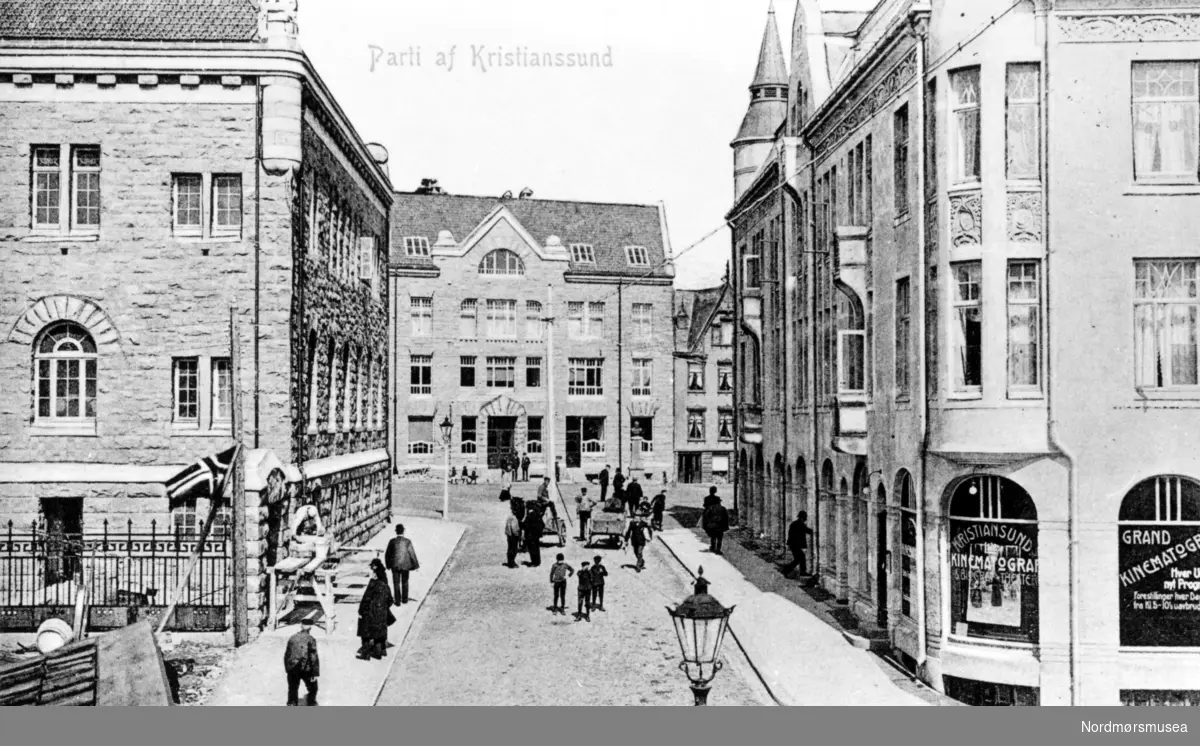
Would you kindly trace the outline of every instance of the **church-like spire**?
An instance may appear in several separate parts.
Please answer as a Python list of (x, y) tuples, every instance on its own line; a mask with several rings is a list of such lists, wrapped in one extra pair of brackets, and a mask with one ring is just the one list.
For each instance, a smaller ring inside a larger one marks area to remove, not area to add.
[(768, 13), (768, 18), (761, 44), (758, 62), (751, 88), (770, 85), (787, 85), (788, 75), (777, 25), (774, 4), (772, 0)]
[(751, 102), (736, 136), (730, 145), (734, 148), (735, 170), (735, 196), (739, 197), (752, 179), (758, 168), (768, 156), (777, 130), (786, 117), (788, 74), (777, 25), (773, 1), (769, 10), (753, 81), (750, 86)]

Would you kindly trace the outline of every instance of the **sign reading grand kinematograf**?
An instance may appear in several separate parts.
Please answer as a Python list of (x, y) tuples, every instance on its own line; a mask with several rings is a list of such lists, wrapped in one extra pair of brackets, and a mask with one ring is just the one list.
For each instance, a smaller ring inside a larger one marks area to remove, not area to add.
[(1032, 523), (990, 522), (950, 519), (951, 612), (952, 631), (955, 635), (1036, 641), (1038, 625), (1037, 603), (1038, 585), (1037, 525)]
[(1119, 527), (1120, 645), (1135, 647), (1200, 647), (1200, 526), (1165, 525), (1161, 523), (1123, 524)]

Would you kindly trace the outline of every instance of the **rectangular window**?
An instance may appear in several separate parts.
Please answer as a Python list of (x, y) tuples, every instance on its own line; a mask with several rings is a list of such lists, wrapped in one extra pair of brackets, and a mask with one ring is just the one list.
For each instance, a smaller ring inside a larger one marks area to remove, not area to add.
[(430, 249), (427, 237), (405, 237), (404, 242), (405, 252), (407, 256), (415, 256), (426, 257), (430, 256)]
[(722, 442), (728, 442), (733, 440), (734, 422), (734, 415), (732, 410), (723, 409), (718, 411), (718, 439)]
[(459, 333), (460, 339), (469, 340), (475, 339), (477, 334), (477, 301), (474, 299), (464, 299), (460, 305), (460, 316)]
[(603, 337), (604, 303), (600, 302), (568, 302), (568, 337), (575, 339), (586, 339), (599, 338)]
[(525, 384), (527, 388), (539, 388), (542, 384), (542, 357), (526, 357)]
[(640, 246), (627, 246), (625, 248), (628, 264), (632, 266), (649, 266), (647, 248)]
[(602, 372), (603, 368), (603, 358), (569, 358), (568, 396), (603, 396)]
[(542, 417), (538, 416), (528, 416), (527, 421), (528, 431), (526, 445), (526, 452), (530, 454), (540, 454), (543, 452), (542, 447)]
[(460, 452), (463, 454), (473, 454), (477, 453), (477, 417), (473, 416), (463, 416), (461, 419), (461, 439)]
[[(578, 418), (568, 417), (568, 439), (572, 428), (572, 420), (575, 420), (579, 429), (577, 437), (580, 439), (580, 452), (591, 456), (602, 455), (606, 452), (606, 422), (604, 417), (582, 417)], [(568, 447), (568, 459), (570, 452)]]
[(690, 393), (702, 393), (705, 388), (704, 382), (705, 374), (705, 366), (704, 362), (699, 362), (689, 361), (687, 364), (687, 391)]
[(496, 300), (488, 299), (486, 303), (486, 331), (488, 339), (513, 339), (517, 338), (516, 300)]
[(211, 363), (211, 418), (214, 429), (218, 424), (226, 424), (232, 421), (232, 379), (231, 362), (229, 358), (212, 358)]
[(757, 238), (752, 241), (751, 247), (748, 251), (745, 246), (742, 247), (743, 255), (743, 270), (742, 274), (743, 286), (747, 289), (761, 289), (761, 245)]
[(722, 345), (721, 324), (713, 324), (709, 330), (710, 334), (709, 344), (714, 347)]
[(486, 383), (489, 388), (515, 388), (515, 377), (516, 357), (505, 357), (489, 356), (486, 360)]
[(630, 439), (632, 444), (642, 453), (653, 453), (653, 417), (630, 417)]
[(893, 119), (893, 164), (895, 211), (897, 215), (906, 214), (909, 210), (909, 178), (910, 166), (909, 162), (910, 144), (909, 114), (908, 106), (904, 104), (895, 113)]
[(535, 301), (526, 301), (526, 325), (525, 338), (529, 341), (537, 341), (543, 338), (542, 303)]
[(871, 139), (869, 135), (848, 153), (849, 171), (848, 217), (853, 225), (868, 225), (871, 220), (872, 205), (871, 201), (872, 179), (871, 168), (872, 154)]
[(840, 330), (838, 334), (839, 394), (860, 394), (865, 392), (865, 332), (861, 330)]
[(413, 355), (410, 359), (410, 394), (414, 396), (429, 396), (432, 392), (432, 356), (426, 355)]
[(1013, 389), (1033, 390), (1040, 386), (1040, 352), (1041, 320), (1039, 263), (1035, 261), (1011, 261), (1008, 266), (1007, 292), (1008, 332), (1008, 386)]
[(634, 303), (632, 307), (633, 341), (641, 343), (649, 343), (652, 339), (652, 316), (653, 308), (652, 304)]
[(197, 536), (199, 523), (197, 519), (197, 501), (195, 497), (186, 497), (181, 499), (177, 505), (171, 511), (173, 535), (183, 538), (193, 537)]
[(59, 146), (38, 146), (33, 148), (32, 164), (33, 172), (33, 229), (56, 230), (61, 229), (61, 150)]
[(432, 298), (426, 297), (410, 297), (411, 336), (416, 337), (430, 336), (432, 332)]
[(359, 259), (359, 280), (374, 287), (376, 276), (376, 249), (374, 237), (366, 236), (359, 236), (357, 240)]
[(180, 423), (199, 424), (200, 394), (199, 363), (198, 358), (175, 358), (174, 363), (174, 386), (175, 394), (174, 421)]
[(911, 367), (910, 356), (911, 317), (910, 296), (910, 278), (902, 278), (896, 282), (895, 317), (895, 378), (896, 396), (905, 398), (910, 392), (910, 371)]
[(653, 373), (652, 372), (652, 359), (632, 359), (633, 376), (631, 394), (635, 397), (647, 397), (651, 395), (651, 389)]
[(719, 362), (717, 365), (717, 389), (718, 393), (727, 393), (731, 394), (733, 391), (733, 367), (732, 362)]
[(575, 243), (570, 245), (571, 260), (576, 263), (595, 264), (594, 247), (590, 244)]
[(72, 166), (74, 219), (72, 228), (87, 230), (96, 230), (100, 222), (100, 149), (95, 146), (72, 146)]
[(1197, 386), (1198, 382), (1197, 328), (1200, 323), (1200, 289), (1197, 278), (1200, 263), (1195, 260), (1142, 260), (1135, 262), (1135, 344), (1136, 384), (1138, 388), (1164, 388)]
[(476, 368), (477, 358), (474, 356), (460, 356), (460, 387), (467, 388), (474, 388), (476, 384)]
[(1006, 135), (1007, 139), (1006, 152), (1007, 179), (1040, 179), (1040, 69), (1038, 64), (1011, 64), (1006, 69)]
[(202, 203), (203, 177), (199, 174), (174, 174), (173, 179), (175, 229), (176, 235), (200, 235), (202, 231)]
[(952, 363), (955, 369), (954, 378), (956, 388), (961, 391), (976, 391), (982, 386), (982, 340), (981, 267), (979, 262), (952, 264), (954, 319), (952, 325)]
[(407, 448), (409, 454), (433, 454), (435, 444), (433, 432), (433, 416), (408, 416), (408, 444)]
[(705, 410), (701, 409), (687, 410), (687, 427), (688, 439), (690, 442), (705, 441)]
[(950, 80), (953, 94), (952, 103), (954, 133), (953, 144), (954, 149), (953, 176), (956, 183), (974, 182), (980, 179), (981, 128), (980, 121), (980, 69), (976, 67), (961, 70), (950, 73)]
[(936, 194), (939, 176), (937, 167), (938, 163), (938, 144), (937, 135), (938, 131), (937, 88), (936, 79), (929, 81), (926, 92), (925, 123), (924, 142), (925, 161), (926, 199), (930, 199)]
[(213, 175), (213, 220), (212, 231), (214, 235), (231, 235), (240, 234), (242, 223), (242, 202), (241, 175)]
[(1197, 76), (1198, 65), (1194, 62), (1154, 62), (1150, 63), (1134, 63), (1132, 87), (1135, 179), (1145, 181), (1180, 181), (1195, 182), (1197, 178), (1197, 146), (1200, 135), (1197, 122), (1200, 117)]

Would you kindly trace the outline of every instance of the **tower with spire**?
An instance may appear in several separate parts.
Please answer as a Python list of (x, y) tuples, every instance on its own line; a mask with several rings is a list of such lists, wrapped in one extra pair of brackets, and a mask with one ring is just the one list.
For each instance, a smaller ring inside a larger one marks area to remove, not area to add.
[(788, 74), (777, 25), (773, 0), (772, 0), (761, 44), (755, 75), (750, 86), (751, 102), (738, 132), (731, 145), (734, 151), (734, 174), (735, 200), (740, 199), (753, 180), (755, 174), (770, 152), (776, 131), (786, 117)]

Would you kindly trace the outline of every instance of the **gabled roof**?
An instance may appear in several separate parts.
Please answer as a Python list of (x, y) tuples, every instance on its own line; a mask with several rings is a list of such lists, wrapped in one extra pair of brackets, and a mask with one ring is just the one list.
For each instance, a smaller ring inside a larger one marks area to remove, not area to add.
[[(405, 237), (424, 237), (433, 248), (441, 231), (450, 231), (458, 247), (500, 207), (504, 207), (528, 234), (543, 246), (550, 236), (558, 236), (565, 250), (573, 243), (591, 244), (596, 264), (569, 262), (570, 272), (595, 275), (671, 277), (672, 273), (664, 264), (664, 228), (659, 206), (531, 199), (504, 199), (496, 197), (397, 192), (392, 208), (392, 264), (399, 267), (434, 268), (437, 258), (406, 256), (404, 241)], [(641, 246), (647, 249), (648, 266), (630, 266), (626, 257), (625, 246)]]
[(694, 352), (703, 344), (704, 336), (711, 327), (714, 317), (722, 310), (731, 312), (732, 308), (727, 290), (727, 283), (717, 287), (693, 290), (677, 290), (676, 294), (681, 311), (688, 316), (687, 352)]
[(258, 8), (252, 0), (0, 0), (0, 39), (45, 39), (119, 41), (237, 42), (255, 40), (258, 30)]

